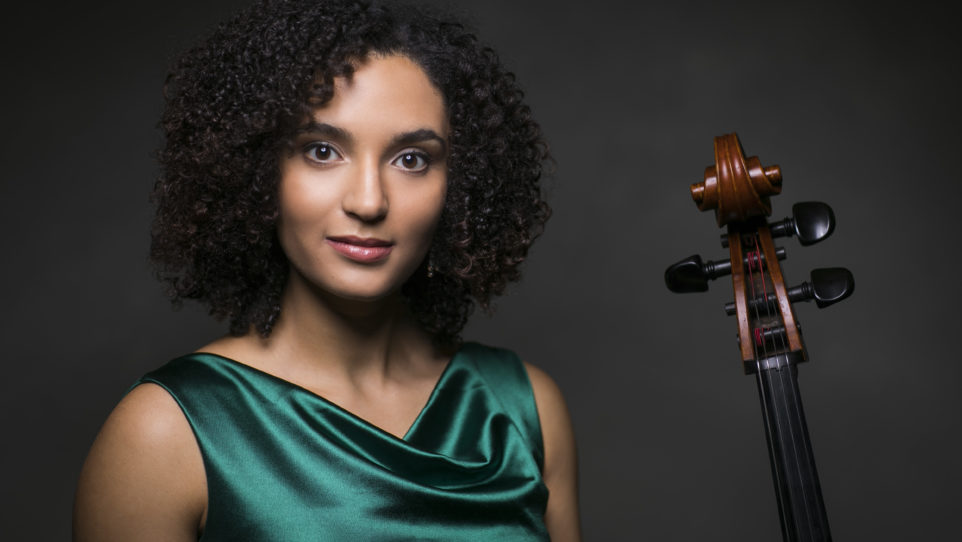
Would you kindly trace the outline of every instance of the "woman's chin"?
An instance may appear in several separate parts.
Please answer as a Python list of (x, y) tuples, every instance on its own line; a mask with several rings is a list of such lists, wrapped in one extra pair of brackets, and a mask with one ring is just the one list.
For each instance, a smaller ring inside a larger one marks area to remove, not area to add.
[(378, 284), (373, 281), (367, 281), (359, 284), (352, 281), (352, 283), (335, 285), (311, 283), (309, 289), (318, 299), (327, 304), (336, 305), (352, 305), (373, 307), (393, 303), (400, 298), (400, 286), (394, 287)]

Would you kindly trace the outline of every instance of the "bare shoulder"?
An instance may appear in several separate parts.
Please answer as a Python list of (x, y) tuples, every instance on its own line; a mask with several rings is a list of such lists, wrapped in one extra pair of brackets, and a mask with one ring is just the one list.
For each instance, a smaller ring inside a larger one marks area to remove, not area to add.
[[(529, 377), (534, 395), (542, 430), (542, 434), (545, 446), (545, 478), (554, 474), (555, 467), (560, 469), (565, 467), (569, 461), (574, 459), (575, 451), (575, 440), (569, 411), (561, 390), (556, 383), (546, 372), (534, 365), (524, 362)], [(564, 459), (564, 464), (558, 464), (557, 459)]]
[(74, 512), (74, 539), (79, 542), (87, 540), (196, 540), (206, 504), (206, 484), (201, 455), (188, 422), (174, 399), (162, 387), (152, 384), (142, 384), (134, 389), (121, 401), (110, 415), (96, 438), (84, 464), (78, 484)]
[(552, 539), (556, 541), (580, 541), (580, 524), (578, 500), (578, 477), (576, 444), (570, 414), (562, 393), (555, 381), (543, 370), (525, 361), (525, 366), (531, 383), (542, 429), (545, 450), (544, 481), (549, 490), (549, 499), (545, 518), (545, 522)]
[[(550, 418), (559, 415), (567, 415), (567, 408), (562, 394), (560, 389), (554, 380), (545, 371), (530, 363), (524, 362), (525, 367), (533, 390), (538, 407), (540, 415), (548, 414)], [(545, 407), (546, 412), (542, 412), (542, 406)]]

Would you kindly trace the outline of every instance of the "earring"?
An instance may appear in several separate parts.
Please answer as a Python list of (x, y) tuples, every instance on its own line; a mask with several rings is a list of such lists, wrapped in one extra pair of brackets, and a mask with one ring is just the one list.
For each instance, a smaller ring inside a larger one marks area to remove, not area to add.
[(435, 269), (433, 265), (433, 263), (429, 262), (427, 269), (426, 275), (429, 279), (434, 277)]

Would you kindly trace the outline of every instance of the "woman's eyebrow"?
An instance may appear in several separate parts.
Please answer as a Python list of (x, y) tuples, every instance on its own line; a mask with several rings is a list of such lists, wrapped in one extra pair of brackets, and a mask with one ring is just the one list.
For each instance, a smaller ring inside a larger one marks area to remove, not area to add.
[[(350, 143), (354, 141), (353, 136), (345, 129), (321, 122), (310, 121), (297, 130), (296, 134), (312, 134), (335, 140), (343, 141)], [(393, 146), (402, 146), (431, 141), (437, 142), (442, 147), (442, 152), (446, 152), (447, 148), (447, 144), (446, 140), (433, 130), (428, 128), (425, 128), (397, 134), (392, 140)]]
[(303, 134), (307, 133), (319, 135), (327, 138), (349, 142), (353, 141), (353, 138), (349, 132), (341, 128), (325, 123), (320, 123), (315, 121), (311, 121), (306, 124), (297, 130), (297, 134)]
[(441, 146), (442, 152), (446, 152), (447, 148), (447, 144), (446, 140), (433, 130), (425, 128), (399, 134), (393, 138), (394, 145), (401, 146), (430, 141), (436, 141)]

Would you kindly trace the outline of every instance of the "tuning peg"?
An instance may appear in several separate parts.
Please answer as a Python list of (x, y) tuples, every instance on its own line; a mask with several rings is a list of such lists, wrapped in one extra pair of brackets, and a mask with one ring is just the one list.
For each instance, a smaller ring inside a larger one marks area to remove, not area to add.
[[(801, 245), (806, 246), (814, 244), (830, 236), (834, 231), (836, 220), (833, 212), (830, 206), (822, 202), (800, 202), (793, 205), (792, 210), (792, 216), (777, 222), (769, 224), (770, 231), (773, 238), (786, 236), (791, 237), (796, 235)], [(722, 235), (722, 247), (728, 247), (728, 240), (727, 235)]]
[(848, 269), (838, 267), (836, 268), (821, 268), (811, 271), (811, 283), (805, 282), (789, 290), (788, 294), (791, 301), (806, 301), (814, 299), (817, 306), (823, 308), (843, 300), (852, 294), (855, 286), (854, 277)]
[(828, 237), (833, 233), (836, 222), (834, 214), (830, 206), (822, 202), (801, 202), (793, 205), (792, 210), (794, 215), (770, 226), (773, 237), (796, 235), (801, 245), (806, 246), (816, 243)]
[[(699, 255), (693, 255), (678, 262), (668, 267), (665, 272), (666, 285), (672, 292), (679, 293), (702, 292), (708, 290), (708, 281), (731, 273), (731, 260), (723, 260), (703, 262)], [(776, 251), (777, 260), (784, 260), (786, 255), (784, 248), (778, 247)], [(749, 266), (749, 260), (747, 256), (742, 260), (745, 266)], [(764, 258), (762, 254), (762, 261), (764, 264)]]
[(728, 264), (730, 274), (730, 262), (711, 262), (704, 263), (699, 255), (693, 255), (668, 267), (665, 272), (665, 279), (667, 287), (673, 292), (678, 293), (701, 292), (708, 290), (708, 281), (724, 274), (716, 271), (716, 263)]
[[(787, 290), (787, 295), (791, 303), (813, 300), (820, 309), (843, 300), (851, 295), (855, 286), (853, 274), (846, 268), (820, 268), (812, 271), (810, 275), (811, 282), (804, 282)], [(748, 310), (765, 315), (776, 313), (777, 308), (777, 300), (775, 294), (770, 294), (765, 298), (759, 298), (748, 301)], [(726, 304), (725, 308), (727, 315), (734, 315), (736, 311), (735, 303), (731, 302)]]

